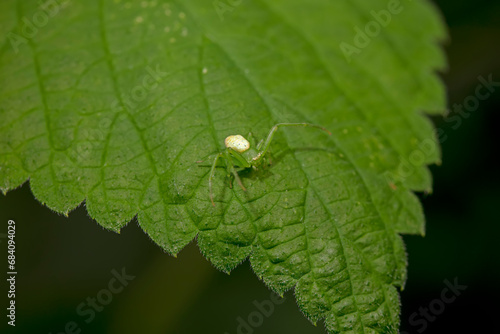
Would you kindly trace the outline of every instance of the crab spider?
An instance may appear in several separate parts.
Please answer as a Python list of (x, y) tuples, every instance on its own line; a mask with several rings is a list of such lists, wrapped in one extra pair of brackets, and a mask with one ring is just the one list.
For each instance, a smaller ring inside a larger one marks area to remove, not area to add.
[[(274, 135), (277, 130), (281, 127), (294, 126), (313, 127), (324, 131), (331, 135), (331, 132), (323, 127), (317, 125), (306, 123), (279, 123), (272, 127), (265, 141), (261, 140), (254, 149), (247, 139), (240, 135), (231, 135), (225, 138), (225, 145), (226, 149), (216, 155), (210, 170), (209, 181), (209, 195), (212, 205), (215, 206), (213, 198), (212, 185), (218, 160), (221, 159), (225, 159), (225, 163), (228, 174), (231, 173), (244, 192), (246, 190), (235, 168), (252, 168), (256, 169), (264, 160), (265, 156), (268, 151)], [(250, 132), (248, 136), (253, 142), (253, 137)]]

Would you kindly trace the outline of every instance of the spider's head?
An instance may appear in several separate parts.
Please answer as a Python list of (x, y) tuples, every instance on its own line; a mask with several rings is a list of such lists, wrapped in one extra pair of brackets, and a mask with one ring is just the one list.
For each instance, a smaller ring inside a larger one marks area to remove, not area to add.
[(249, 141), (242, 136), (240, 135), (231, 135), (225, 138), (225, 147), (230, 148), (239, 153), (242, 153), (246, 151), (250, 148), (250, 144)]

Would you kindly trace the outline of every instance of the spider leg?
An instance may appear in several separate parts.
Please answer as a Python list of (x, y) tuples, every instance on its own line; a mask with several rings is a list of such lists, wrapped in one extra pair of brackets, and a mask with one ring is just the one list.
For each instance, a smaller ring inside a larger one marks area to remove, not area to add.
[(234, 167), (232, 171), (235, 178), (239, 185), (242, 189), (243, 191), (247, 191), (247, 190), (244, 186), (238, 174), (234, 169)]
[(264, 139), (261, 139), (257, 145), (257, 150), (259, 151), (261, 148), (264, 141)]
[(245, 191), (247, 190), (244, 186), (239, 176), (232, 163), (232, 160), (228, 153), (226, 153), (227, 155), (226, 159), (228, 160), (228, 169), (233, 175), (239, 186)]
[(247, 138), (247, 139), (250, 143), (251, 147), (256, 147), (256, 141), (252, 133), (253, 132), (249, 132), (246, 138)]
[(259, 143), (257, 147), (258, 147), (259, 152), (258, 156), (253, 159), (256, 162), (260, 162), (263, 158), (269, 149), (270, 145), (275, 133), (279, 128), (284, 127), (294, 127), (298, 126), (303, 127), (312, 127), (317, 128), (326, 132), (330, 135), (332, 133), (325, 128), (317, 125), (306, 123), (278, 123), (272, 127), (264, 143)]
[(247, 191), (247, 190), (244, 186), (237, 172), (234, 168), (235, 167), (231, 167), (231, 171), (233, 174), (238, 184), (242, 189), (243, 191)]
[(210, 171), (209, 182), (209, 193), (211, 202), (214, 207), (215, 207), (215, 204), (213, 198), (212, 186), (212, 182), (215, 172), (218, 159), (225, 156), (221, 153), (218, 153), (215, 158), (212, 166)]

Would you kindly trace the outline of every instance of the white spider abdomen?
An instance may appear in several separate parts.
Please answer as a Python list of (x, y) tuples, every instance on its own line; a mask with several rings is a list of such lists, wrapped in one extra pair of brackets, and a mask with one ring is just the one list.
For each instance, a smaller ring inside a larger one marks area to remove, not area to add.
[(250, 148), (250, 143), (243, 136), (239, 135), (229, 135), (225, 140), (225, 146), (232, 149), (237, 152), (242, 153), (246, 151)]

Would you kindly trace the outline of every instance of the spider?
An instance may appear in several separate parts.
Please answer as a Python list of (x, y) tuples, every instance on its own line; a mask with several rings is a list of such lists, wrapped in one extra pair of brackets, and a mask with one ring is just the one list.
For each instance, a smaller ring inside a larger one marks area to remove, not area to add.
[[(281, 127), (295, 126), (312, 127), (317, 128), (326, 132), (330, 135), (332, 133), (323, 127), (317, 125), (306, 123), (280, 123), (273, 126), (269, 132), (265, 141), (263, 139), (253, 148), (247, 139), (240, 135), (231, 135), (225, 138), (225, 150), (216, 155), (210, 170), (209, 181), (209, 196), (212, 204), (215, 208), (215, 204), (213, 198), (212, 183), (219, 158), (224, 158), (227, 172), (232, 174), (242, 190), (246, 191), (246, 190), (235, 168), (240, 168), (245, 169), (250, 168), (257, 169), (258, 166), (261, 165), (269, 148), (275, 132)], [(253, 145), (256, 142), (250, 132), (247, 137), (251, 140)], [(204, 161), (198, 161), (199, 163)]]

